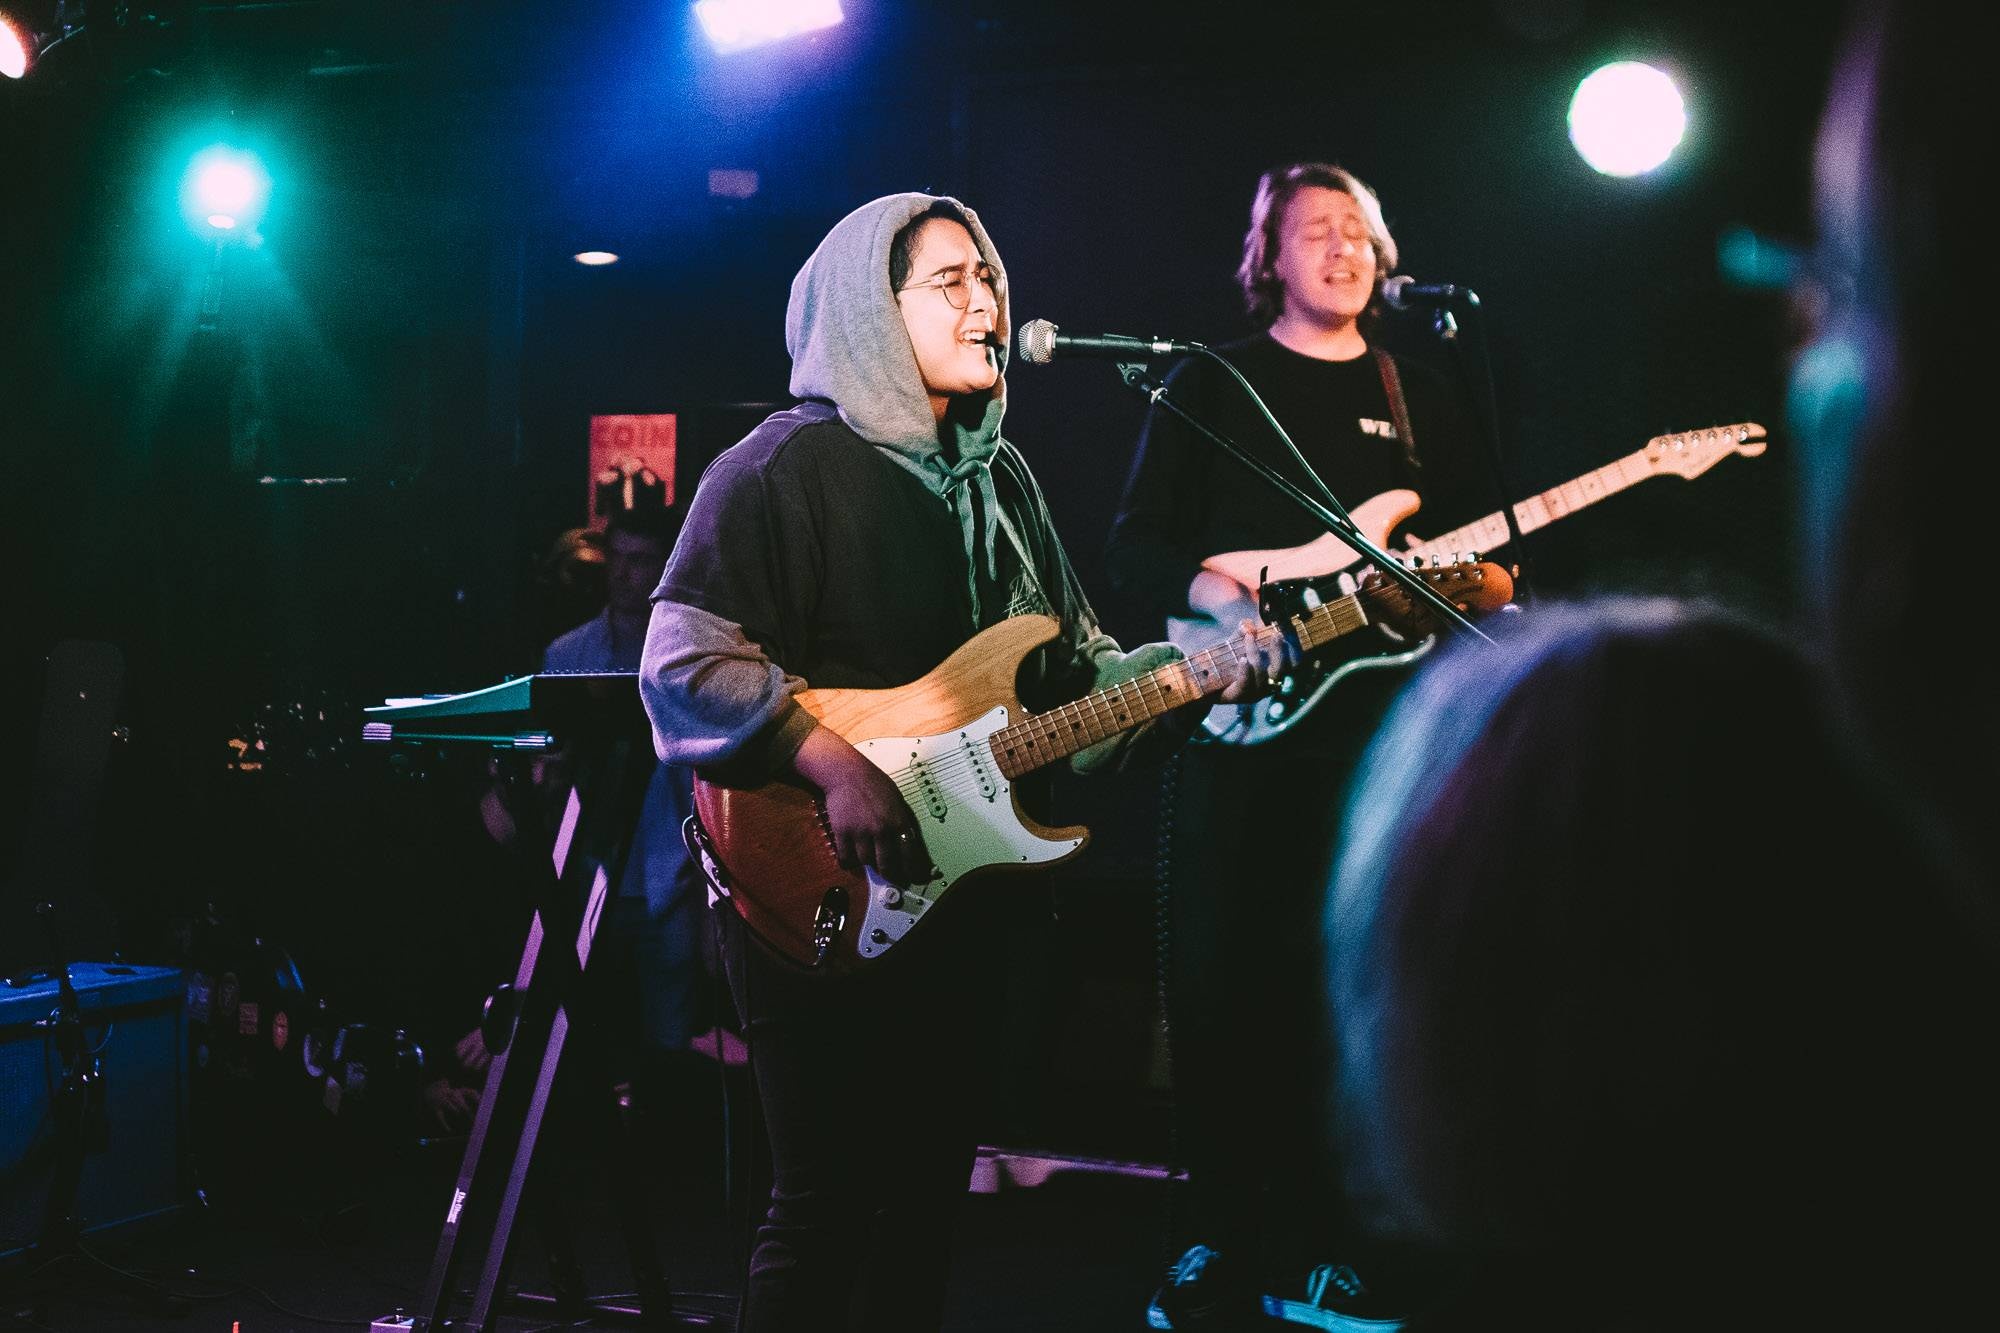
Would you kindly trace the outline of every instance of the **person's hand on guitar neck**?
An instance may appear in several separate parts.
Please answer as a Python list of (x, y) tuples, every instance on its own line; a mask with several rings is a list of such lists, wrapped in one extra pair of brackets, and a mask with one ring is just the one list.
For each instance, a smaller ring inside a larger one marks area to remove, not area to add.
[(892, 780), (844, 739), (825, 726), (815, 726), (792, 759), (793, 771), (819, 790), (836, 853), (841, 863), (853, 870), (871, 865), (893, 884), (904, 886), (929, 881), (934, 873), (916, 818)]
[(1196, 574), (1189, 588), (1190, 610), (1219, 626), (1236, 625), (1236, 660), (1220, 690), (1168, 715), (1177, 731), (1191, 732), (1210, 707), (1218, 703), (1236, 703), (1255, 698), (1264, 692), (1270, 679), (1285, 668), (1290, 651), (1281, 637), (1267, 633), (1260, 619), (1254, 593), (1231, 578), (1205, 568)]
[(1259, 613), (1254, 590), (1219, 572), (1204, 568), (1197, 572), (1189, 586), (1188, 599), (1190, 610), (1219, 627), (1237, 625), (1243, 622), (1258, 623)]

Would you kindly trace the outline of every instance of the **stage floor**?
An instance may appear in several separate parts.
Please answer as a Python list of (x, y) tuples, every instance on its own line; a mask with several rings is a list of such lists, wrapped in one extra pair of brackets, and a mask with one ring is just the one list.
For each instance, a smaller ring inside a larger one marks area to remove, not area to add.
[[(0, 1329), (44, 1329), (59, 1333), (120, 1333), (177, 1328), (259, 1333), (344, 1327), (366, 1329), (375, 1318), (421, 1302), (458, 1158), (448, 1141), (411, 1154), (376, 1179), (324, 1180), (294, 1197), (216, 1197), (211, 1206), (86, 1240), (87, 1257), (66, 1258), (38, 1278), (50, 1288), (45, 1314), (31, 1319), (11, 1289), (0, 1309)], [(1170, 1185), (1163, 1180), (1110, 1175), (1057, 1174), (1039, 1185), (965, 1196), (945, 1327), (954, 1333), (1142, 1329), (1144, 1307), (1164, 1264)], [(689, 1310), (726, 1316), (711, 1327), (730, 1328), (746, 1242), (746, 1212), (726, 1206), (713, 1171), (707, 1185), (678, 1200), (662, 1193), (656, 1238), (670, 1280)], [(621, 1234), (589, 1185), (600, 1165), (581, 1160), (561, 1164), (579, 1248), (592, 1295), (630, 1291), (632, 1284)], [(524, 1291), (546, 1290), (546, 1270), (531, 1226), (524, 1220), (516, 1232), (514, 1280)], [(111, 1271), (112, 1266), (188, 1298), (184, 1316), (144, 1308)], [(545, 1313), (511, 1311), (493, 1326), (507, 1333), (566, 1326)], [(461, 1289), (476, 1277), (476, 1255), (461, 1266)]]

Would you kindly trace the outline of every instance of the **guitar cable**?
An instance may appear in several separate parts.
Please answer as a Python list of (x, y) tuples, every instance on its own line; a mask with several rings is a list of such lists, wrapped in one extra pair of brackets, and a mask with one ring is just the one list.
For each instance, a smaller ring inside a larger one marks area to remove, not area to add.
[[(731, 1115), (732, 1105), (722, 1015), (734, 1011), (734, 1000), (728, 989), (723, 954), (724, 945), (719, 924), (714, 915), (719, 905), (710, 904), (703, 907), (715, 971), (710, 977), (712, 1030), (714, 1034), (722, 1126), (723, 1207), (726, 1216), (736, 1201), (737, 1144)], [(749, 1040), (745, 1032), (746, 1054)]]
[[(751, 1267), (761, 1211), (754, 1196), (757, 1140), (763, 1114), (755, 1062), (755, 1017), (754, 980), (745, 955), (749, 948), (746, 930), (737, 930), (732, 955), (729, 931), (725, 931), (717, 912), (735, 910), (732, 904), (719, 902), (709, 905), (709, 920), (722, 973), (719, 983), (732, 1007), (736, 1001), (727, 984), (732, 961), (742, 978), (743, 1002), (737, 1013), (745, 1049), (745, 1072), (748, 1082), (750, 1152), (742, 1155), (725, 1148), (727, 1189), (735, 1193), (739, 1159), (742, 1172), (743, 1243), (737, 1247), (739, 1255), (738, 1317), (748, 1299)], [(726, 1062), (723, 1066), (726, 1144), (734, 1143), (734, 1128), (728, 1118), (729, 1099)]]

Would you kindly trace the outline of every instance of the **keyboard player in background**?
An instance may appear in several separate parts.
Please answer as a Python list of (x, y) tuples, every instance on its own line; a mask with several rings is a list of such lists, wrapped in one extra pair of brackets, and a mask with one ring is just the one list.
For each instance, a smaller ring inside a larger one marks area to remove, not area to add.
[[(680, 826), (692, 808), (688, 770), (656, 763), (612, 899), (608, 904), (591, 970), (605, 1003), (610, 1045), (640, 1107), (669, 1119), (692, 1093), (687, 1084), (700, 1068), (689, 1049), (710, 1025), (702, 1012), (704, 967), (699, 930), (704, 892), (682, 844)], [(680, 510), (656, 505), (614, 512), (605, 529), (606, 593), (603, 611), (553, 640), (544, 651), (540, 670), (548, 672), (636, 672), (650, 614), (650, 595), (658, 583), (680, 527)], [(456, 1043), (450, 1073), (426, 1088), (424, 1110), (443, 1129), (467, 1125), (489, 1055), (476, 1028)], [(497, 780), (482, 799), (481, 818), (494, 841), (510, 845), (517, 836), (508, 790)], [(545, 792), (566, 785), (561, 757), (535, 760), (529, 786)]]

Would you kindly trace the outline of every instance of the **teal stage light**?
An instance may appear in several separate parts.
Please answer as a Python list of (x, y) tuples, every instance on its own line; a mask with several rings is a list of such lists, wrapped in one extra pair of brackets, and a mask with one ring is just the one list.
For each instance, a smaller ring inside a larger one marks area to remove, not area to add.
[(219, 239), (252, 236), (268, 204), (271, 187), (270, 177), (258, 155), (226, 145), (215, 145), (195, 154), (183, 178), (181, 192), (182, 212), (198, 234)]

